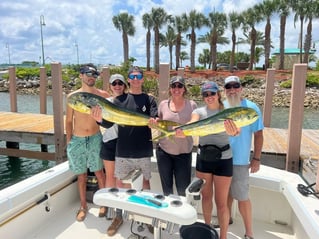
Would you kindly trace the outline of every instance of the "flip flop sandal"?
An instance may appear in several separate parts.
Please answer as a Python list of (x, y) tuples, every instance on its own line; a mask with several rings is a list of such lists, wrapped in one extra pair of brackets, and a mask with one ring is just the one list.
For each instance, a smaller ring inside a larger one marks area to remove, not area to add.
[(78, 211), (76, 216), (76, 220), (80, 222), (82, 221), (86, 218), (87, 210), (87, 209), (81, 207)]

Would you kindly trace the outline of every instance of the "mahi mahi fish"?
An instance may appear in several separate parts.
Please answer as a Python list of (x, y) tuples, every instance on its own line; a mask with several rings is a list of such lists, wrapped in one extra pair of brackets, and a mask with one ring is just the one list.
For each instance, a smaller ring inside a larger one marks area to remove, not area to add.
[[(91, 93), (85, 92), (76, 92), (68, 97), (68, 105), (75, 110), (82, 113), (90, 114), (91, 108), (95, 106), (99, 106), (102, 110), (102, 118), (107, 121), (115, 123), (119, 125), (136, 126), (147, 126), (149, 123), (149, 119), (150, 117), (144, 114), (132, 111), (129, 110), (123, 107), (119, 107), (106, 99), (100, 96)], [(167, 131), (168, 126), (177, 126), (181, 124), (170, 121), (160, 120), (158, 125), (155, 129), (161, 129), (163, 133)]]
[(233, 120), (235, 124), (238, 128), (246, 126), (251, 124), (255, 122), (258, 118), (258, 114), (254, 109), (246, 107), (234, 107), (232, 108), (228, 108), (214, 115), (198, 121), (191, 123), (182, 125), (174, 128), (174, 130), (160, 130), (162, 134), (152, 140), (154, 141), (166, 137), (170, 137), (175, 135), (175, 131), (178, 129), (182, 130), (185, 136), (205, 136), (211, 134), (215, 134), (220, 133), (225, 131), (224, 120), (228, 119)]

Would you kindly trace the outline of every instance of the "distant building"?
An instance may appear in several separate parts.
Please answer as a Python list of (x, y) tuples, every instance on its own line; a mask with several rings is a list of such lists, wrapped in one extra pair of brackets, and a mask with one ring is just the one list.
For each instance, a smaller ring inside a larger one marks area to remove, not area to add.
[[(292, 69), (294, 64), (299, 63), (300, 63), (300, 49), (298, 48), (286, 48), (284, 52), (284, 69)], [(279, 69), (280, 57), (280, 50), (278, 49), (277, 48), (273, 54), (275, 57), (275, 61), (273, 64), (273, 68), (278, 69)], [(314, 49), (310, 49), (309, 54), (311, 55), (315, 53), (317, 51)], [(304, 50), (302, 50), (302, 54), (304, 54)]]

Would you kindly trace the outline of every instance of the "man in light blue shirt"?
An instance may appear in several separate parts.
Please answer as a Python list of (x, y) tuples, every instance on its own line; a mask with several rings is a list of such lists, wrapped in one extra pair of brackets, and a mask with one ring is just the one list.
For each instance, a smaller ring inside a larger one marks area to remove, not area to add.
[[(231, 209), (233, 199), (238, 200), (238, 207), (245, 226), (245, 234), (244, 239), (253, 239), (252, 222), (252, 209), (251, 202), (249, 198), (249, 173), (256, 173), (260, 167), (260, 160), (263, 142), (263, 128), (264, 128), (261, 111), (255, 103), (242, 97), (242, 93), (243, 89), (240, 80), (237, 76), (230, 76), (225, 79), (224, 85), (226, 98), (224, 102), (225, 109), (226, 108), (241, 106), (252, 108), (258, 113), (259, 117), (253, 124), (240, 128), (240, 133), (234, 137), (230, 137), (230, 145), (232, 150), (233, 160), (233, 174), (228, 203), (229, 209)], [(252, 138), (254, 142), (253, 156), (250, 160)]]

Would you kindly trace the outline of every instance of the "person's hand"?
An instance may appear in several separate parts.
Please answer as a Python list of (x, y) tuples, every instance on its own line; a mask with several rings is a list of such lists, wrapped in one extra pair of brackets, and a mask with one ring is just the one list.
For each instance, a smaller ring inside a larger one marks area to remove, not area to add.
[(97, 122), (101, 123), (102, 121), (102, 110), (100, 106), (95, 106), (91, 108), (90, 114), (94, 120), (95, 119)]
[(176, 129), (175, 132), (175, 137), (181, 138), (185, 138), (186, 137), (182, 129)]
[(150, 127), (148, 128), (156, 128), (157, 125), (158, 127), (158, 121), (157, 123), (158, 118), (152, 118), (152, 116), (149, 120), (148, 126)]
[(251, 173), (255, 173), (259, 171), (260, 167), (260, 160), (258, 160), (252, 159), (250, 163), (250, 171)]
[(224, 121), (224, 126), (227, 134), (231, 136), (235, 136), (239, 135), (240, 131), (235, 124), (233, 120), (230, 120), (228, 119)]

